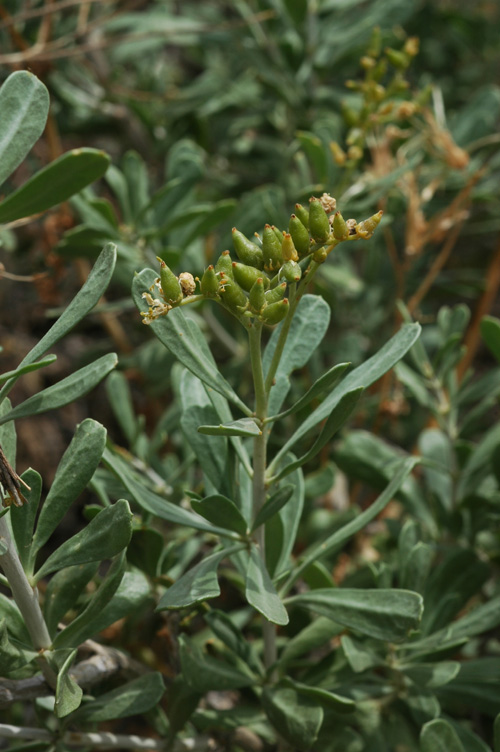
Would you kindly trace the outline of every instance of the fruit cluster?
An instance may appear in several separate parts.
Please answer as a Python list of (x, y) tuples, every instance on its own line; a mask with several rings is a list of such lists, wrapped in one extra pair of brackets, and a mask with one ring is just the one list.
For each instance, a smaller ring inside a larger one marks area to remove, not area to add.
[[(234, 227), (231, 234), (237, 261), (232, 260), (229, 250), (222, 252), (215, 265), (208, 266), (199, 282), (199, 294), (195, 294), (196, 284), (191, 274), (184, 272), (177, 277), (160, 258), (161, 273), (148, 293), (143, 293), (150, 310), (142, 313), (143, 323), (148, 324), (178, 305), (204, 298), (215, 299), (238, 318), (243, 321), (256, 317), (265, 324), (274, 325), (283, 320), (289, 309), (289, 302), (286, 296), (288, 285), (294, 285), (325, 260), (334, 247), (343, 241), (370, 238), (381, 219), (382, 211), (359, 223), (352, 219), (345, 220), (336, 209), (336, 200), (325, 193), (320, 199), (312, 197), (307, 208), (297, 203), (289, 223), (288, 232), (266, 224), (261, 237), (255, 233), (256, 241), (252, 241)], [(153, 291), (158, 291), (160, 298), (153, 298)]]

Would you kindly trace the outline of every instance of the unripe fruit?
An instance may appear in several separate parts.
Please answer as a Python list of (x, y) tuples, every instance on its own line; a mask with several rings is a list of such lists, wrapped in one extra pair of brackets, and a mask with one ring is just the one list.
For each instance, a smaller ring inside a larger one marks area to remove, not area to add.
[(212, 264), (205, 270), (200, 283), (200, 289), (202, 294), (207, 297), (214, 297), (218, 294), (219, 288), (219, 279)]
[(334, 216), (333, 225), (333, 231), (334, 237), (338, 240), (345, 240), (349, 235), (349, 230), (347, 225), (345, 221), (340, 212), (337, 211)]
[(216, 272), (219, 274), (224, 273), (228, 278), (233, 278), (233, 273), (232, 262), (230, 252), (226, 249), (221, 255), (217, 261), (215, 267)]
[(290, 234), (283, 231), (282, 245), (281, 249), (284, 262), (290, 261), (298, 261), (299, 257), (292, 238)]
[(287, 284), (286, 282), (282, 282), (275, 287), (269, 290), (265, 293), (266, 302), (269, 304), (273, 303), (278, 302), (284, 299), (286, 292)]
[(284, 264), (280, 270), (279, 274), (280, 278), (284, 278), (290, 283), (298, 282), (302, 275), (302, 271), (300, 266), (294, 261), (289, 261)]
[(378, 213), (373, 215), (369, 218), (359, 223), (356, 227), (356, 232), (357, 236), (363, 239), (367, 239), (371, 238), (376, 228), (380, 222), (384, 211), (379, 211)]
[(266, 224), (264, 229), (262, 241), (262, 248), (264, 263), (264, 270), (271, 272), (277, 272), (283, 263), (283, 259), (281, 251), (282, 237), (279, 241), (273, 229), (270, 225)]
[(247, 297), (239, 285), (234, 280), (229, 278), (225, 274), (221, 274), (219, 293), (221, 298), (228, 309), (235, 313), (241, 313), (247, 306)]
[(294, 214), (292, 214), (289, 225), (289, 232), (291, 236), (299, 257), (304, 257), (309, 253), (310, 243), (309, 233), (308, 231), (300, 219)]
[(313, 198), (310, 203), (309, 218), (309, 226), (311, 234), (314, 240), (321, 243), (326, 241), (330, 234), (330, 226), (328, 217), (319, 199)]
[(307, 208), (298, 203), (295, 206), (295, 214), (306, 228), (307, 230), (309, 227), (309, 212)]
[(260, 317), (263, 322), (269, 325), (275, 325), (284, 319), (289, 309), (288, 299), (286, 298), (279, 302), (268, 305), (262, 312)]
[(232, 262), (233, 273), (233, 277), (243, 290), (248, 292), (258, 278), (262, 278), (265, 289), (270, 286), (269, 279), (263, 275), (262, 271), (251, 266), (250, 266), (236, 262)]
[(246, 238), (244, 234), (239, 231), (235, 228), (232, 229), (232, 238), (235, 251), (240, 261), (246, 264), (262, 270), (263, 264), (263, 252), (261, 248)]
[(161, 265), (160, 272), (160, 281), (165, 301), (172, 305), (173, 305), (181, 301), (183, 297), (181, 286), (178, 279), (163, 260), (159, 256), (157, 258)]
[(249, 302), (250, 308), (254, 313), (259, 314), (264, 308), (267, 304), (265, 296), (263, 279), (261, 277), (256, 280), (249, 293)]

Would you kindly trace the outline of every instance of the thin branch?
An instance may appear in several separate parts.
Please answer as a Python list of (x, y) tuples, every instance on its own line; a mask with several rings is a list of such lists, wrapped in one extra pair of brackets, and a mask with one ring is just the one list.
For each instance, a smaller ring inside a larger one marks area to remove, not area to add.
[[(25, 21), (62, 11), (82, 4), (82, 0), (63, 0), (60, 2), (55, 2), (51, 5), (33, 9), (25, 10), (15, 15), (8, 17), (0, 24), (0, 30), (16, 25)], [(85, 4), (95, 3), (97, 2), (101, 5), (110, 4), (116, 0), (85, 0)]]

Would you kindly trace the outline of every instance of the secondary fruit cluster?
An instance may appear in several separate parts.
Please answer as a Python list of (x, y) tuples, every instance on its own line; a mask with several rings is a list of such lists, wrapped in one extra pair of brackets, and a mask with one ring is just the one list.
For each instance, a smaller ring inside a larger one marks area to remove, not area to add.
[[(149, 324), (158, 317), (165, 315), (174, 307), (203, 298), (214, 299), (242, 321), (255, 318), (268, 325), (275, 325), (285, 318), (289, 309), (288, 286), (295, 284), (325, 260), (336, 245), (346, 240), (369, 239), (382, 218), (382, 211), (359, 223), (352, 219), (345, 220), (336, 208), (336, 200), (326, 193), (320, 198), (311, 197), (308, 208), (296, 203), (287, 231), (281, 231), (277, 227), (266, 224), (261, 237), (255, 232), (255, 242), (234, 227), (232, 231), (232, 241), (237, 260), (233, 260), (229, 251), (224, 251), (214, 265), (209, 265), (199, 281), (199, 293), (196, 295), (196, 282), (190, 273), (184, 272), (177, 277), (160, 258), (160, 276), (143, 296), (149, 306), (148, 311), (142, 313), (143, 323)], [(159, 297), (153, 297), (153, 292), (158, 292)]]

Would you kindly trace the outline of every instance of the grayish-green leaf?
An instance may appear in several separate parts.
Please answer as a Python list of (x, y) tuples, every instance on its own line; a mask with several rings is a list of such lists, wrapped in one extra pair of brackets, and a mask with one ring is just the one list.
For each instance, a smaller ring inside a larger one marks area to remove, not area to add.
[(427, 723), (423, 726), (420, 737), (421, 752), (465, 752), (462, 743), (451, 725), (443, 719), (438, 718)]
[(418, 462), (418, 458), (411, 457), (403, 460), (400, 465), (394, 472), (393, 478), (387, 487), (371, 506), (346, 525), (336, 531), (324, 541), (313, 545), (305, 553), (301, 562), (295, 569), (283, 588), (282, 592), (286, 593), (302, 572), (314, 561), (318, 558), (327, 555), (336, 548), (341, 545), (373, 519), (381, 512), (393, 497), (409, 474)]
[(289, 620), (288, 614), (275, 589), (258, 549), (252, 545), (246, 577), (245, 590), (246, 599), (252, 606), (266, 617), (270, 622), (281, 625), (286, 625)]
[(393, 642), (403, 640), (410, 631), (417, 628), (423, 612), (423, 600), (421, 596), (410, 591), (394, 589), (347, 589), (334, 588), (315, 590), (288, 598), (286, 602), (308, 608), (341, 624), (374, 638)]
[[(244, 404), (218, 370), (213, 360), (206, 357), (206, 344), (202, 332), (193, 321), (187, 319), (181, 308), (174, 308), (168, 315), (153, 322), (151, 328), (162, 344), (190, 371), (209, 387), (220, 393), (239, 407), (245, 414), (250, 415), (251, 411)], [(132, 292), (137, 308), (142, 311), (146, 311), (148, 307), (142, 297), (143, 292), (147, 292), (158, 276), (152, 269), (145, 269), (134, 278)]]
[(52, 354), (45, 357), (43, 360), (23, 366), (11, 371), (3, 373), (0, 377), (0, 386), (11, 379), (14, 381), (24, 374), (31, 372), (52, 364), (57, 360), (57, 356)]
[(279, 684), (273, 687), (265, 687), (261, 697), (262, 705), (272, 725), (283, 738), (291, 745), (293, 749), (301, 752), (310, 750), (316, 740), (320, 728), (323, 721), (323, 709), (318, 703), (305, 697), (292, 687)]
[(27, 483), (31, 490), (30, 491), (23, 489), (23, 494), (26, 499), (26, 503), (19, 507), (11, 505), (10, 516), (13, 533), (20, 559), (25, 569), (27, 568), (30, 557), (30, 551), (35, 519), (40, 501), (42, 486), (42, 479), (39, 473), (30, 468), (22, 475), (22, 479)]
[(301, 424), (279, 452), (280, 458), (305, 434), (328, 416), (344, 395), (360, 387), (366, 388), (375, 382), (396, 364), (412, 346), (419, 336), (421, 327), (417, 324), (409, 324), (403, 326), (377, 353), (360, 366), (347, 375), (342, 381), (308, 417)]
[(355, 702), (349, 698), (339, 695), (321, 688), (315, 687), (286, 678), (284, 684), (295, 689), (299, 694), (310, 698), (318, 704), (337, 713), (353, 713), (356, 709)]
[(58, 624), (63, 620), (66, 613), (75, 606), (78, 598), (87, 584), (95, 575), (99, 566), (99, 561), (68, 567), (57, 572), (49, 581), (45, 594), (43, 605), (44, 616), (49, 632), (53, 637), (56, 633)]
[(106, 448), (103, 454), (103, 462), (116, 476), (130, 494), (133, 500), (143, 509), (161, 518), (183, 526), (187, 526), (215, 534), (235, 538), (234, 533), (210, 525), (198, 516), (158, 495), (136, 478), (129, 466), (123, 459)]
[(330, 392), (338, 383), (347, 369), (351, 364), (347, 362), (339, 364), (333, 367), (315, 381), (308, 391), (295, 403), (287, 410), (268, 419), (268, 422), (283, 418), (304, 408), (314, 399), (327, 392)]
[(480, 329), (482, 338), (496, 359), (500, 362), (500, 321), (498, 318), (490, 316), (484, 316), (481, 320)]
[(24, 159), (34, 144), (42, 134), (46, 123), (49, 109), (49, 95), (47, 89), (41, 81), (31, 73), (23, 70), (11, 74), (5, 81), (0, 89), (0, 186)]
[(251, 686), (255, 683), (255, 679), (249, 675), (222, 661), (205, 654), (193, 640), (189, 640), (184, 634), (179, 636), (181, 666), (184, 679), (191, 689), (202, 694), (212, 690), (223, 691)]
[(334, 623), (331, 619), (320, 616), (313, 621), (296, 635), (288, 640), (279, 659), (280, 665), (286, 666), (287, 664), (324, 645), (343, 631), (345, 627)]
[(187, 607), (199, 602), (220, 596), (220, 589), (217, 576), (217, 568), (223, 559), (238, 551), (242, 550), (243, 546), (233, 546), (203, 558), (196, 566), (189, 570), (166, 591), (160, 600), (156, 610), (175, 609)]
[(243, 418), (226, 424), (212, 425), (203, 425), (198, 427), (198, 432), (205, 435), (234, 436), (252, 437), (261, 435), (262, 431), (257, 425), (254, 419), (250, 418)]
[(116, 365), (118, 361), (116, 354), (110, 353), (82, 368), (50, 387), (27, 399), (0, 418), (0, 424), (28, 416), (37, 415), (63, 406), (85, 395), (95, 387)]
[(50, 573), (66, 567), (93, 561), (100, 561), (111, 558), (121, 552), (129, 543), (132, 532), (132, 515), (127, 501), (122, 499), (111, 506), (104, 509), (82, 530), (64, 543), (51, 554), (35, 575), (35, 581), (39, 581), (43, 577)]
[[(50, 329), (37, 343), (25, 357), (18, 368), (34, 362), (41, 357), (57, 342), (77, 324), (94, 306), (100, 299), (107, 287), (112, 276), (116, 260), (116, 246), (110, 242), (104, 248), (92, 269), (86, 282), (59, 318)], [(9, 381), (0, 392), (0, 398), (3, 398), (13, 385)]]
[(201, 500), (191, 500), (191, 506), (194, 511), (206, 519), (214, 525), (232, 530), (244, 536), (247, 531), (247, 524), (239, 509), (233, 501), (222, 495), (218, 494), (214, 494)]
[(129, 682), (122, 686), (101, 695), (95, 700), (84, 705), (75, 718), (78, 722), (97, 723), (119, 718), (123, 718), (135, 715), (141, 715), (158, 705), (165, 691), (165, 687), (160, 672), (153, 671)]
[(360, 398), (364, 390), (362, 386), (344, 394), (333, 409), (329, 417), (320, 434), (309, 451), (298, 459), (282, 468), (277, 475), (276, 480), (281, 479), (303, 465), (318, 454), (334, 435), (343, 425), (350, 415)]
[[(275, 382), (271, 390), (268, 409), (270, 415), (278, 412), (290, 388), (290, 374), (298, 368), (302, 368), (307, 362), (325, 335), (330, 319), (330, 309), (327, 303), (319, 296), (313, 295), (304, 295), (300, 301), (292, 321), (286, 342), (275, 377)], [(264, 374), (268, 372), (283, 323), (274, 330), (264, 353), (263, 362)]]
[(34, 561), (37, 552), (47, 541), (70, 507), (86, 487), (93, 475), (101, 459), (106, 444), (106, 429), (99, 423), (91, 419), (87, 419), (78, 425), (75, 434), (58, 467), (55, 476), (40, 513), (32, 546), (32, 561)]
[(92, 148), (79, 148), (64, 154), (39, 171), (0, 204), (0, 223), (10, 222), (40, 213), (66, 200), (102, 176), (108, 167), (110, 162), (109, 156), (103, 152)]
[(295, 487), (289, 484), (279, 489), (273, 495), (268, 498), (257, 514), (252, 527), (252, 531), (255, 530), (280, 511), (284, 505), (288, 502), (292, 495)]
[(63, 664), (58, 674), (57, 678), (55, 698), (55, 713), (58, 718), (62, 718), (68, 715), (80, 706), (83, 692), (79, 686), (69, 674), (69, 670), (78, 651), (72, 650)]

